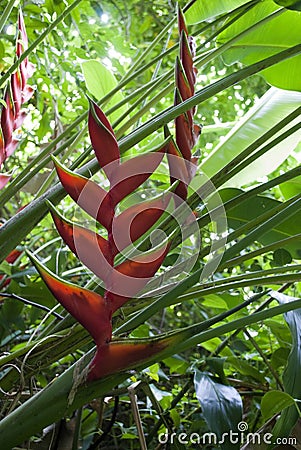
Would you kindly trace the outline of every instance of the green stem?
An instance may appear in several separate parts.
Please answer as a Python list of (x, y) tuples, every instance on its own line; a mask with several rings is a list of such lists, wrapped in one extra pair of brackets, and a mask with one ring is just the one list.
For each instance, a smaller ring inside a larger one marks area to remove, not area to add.
[(253, 347), (255, 348), (258, 354), (259, 354), (266, 365), (268, 370), (273, 376), (277, 384), (283, 392), (284, 390), (283, 384), (278, 374), (268, 359), (266, 355), (259, 345), (258, 345), (256, 340), (251, 335), (248, 330), (244, 330), (244, 334), (248, 337), (248, 339)]
[(167, 124), (178, 116), (203, 102), (213, 96), (244, 79), (278, 63), (301, 53), (301, 44), (294, 46), (237, 71), (207, 86), (195, 93), (196, 94), (178, 105), (167, 108), (164, 112), (160, 113), (121, 140), (120, 143), (124, 151), (135, 145), (150, 134)]
[(299, 241), (301, 241), (301, 233), (296, 235), (292, 236), (263, 247), (256, 250), (229, 260), (225, 263), (220, 266), (220, 270), (227, 268), (233, 267), (241, 264), (241, 263), (250, 259), (253, 259), (258, 256), (275, 250), (279, 248), (285, 248), (287, 245), (294, 244)]
[[(11, 413), (0, 422), (0, 440), (2, 444), (2, 450), (9, 450), (35, 434), (50, 424), (58, 420), (66, 414), (70, 413), (97, 397), (103, 396), (115, 386), (121, 383), (129, 377), (127, 372), (113, 374), (89, 384), (81, 384), (76, 388), (73, 384), (90, 361), (94, 351), (91, 351), (45, 388)], [(186, 350), (196, 345), (218, 336), (234, 331), (238, 328), (248, 326), (283, 313), (297, 309), (301, 307), (301, 299), (292, 302), (255, 313), (208, 330), (203, 331), (203, 323), (188, 327), (170, 335), (174, 337), (175, 344), (169, 346), (162, 351), (143, 361), (137, 362), (136, 369), (142, 369), (157, 361)]]
[(259, 28), (271, 20), (285, 12), (287, 10), (284, 8), (280, 8), (274, 12), (269, 15), (265, 17), (248, 28), (244, 30), (234, 37), (217, 48), (212, 51), (208, 56), (202, 57), (202, 56), (196, 59), (196, 64), (203, 66), (216, 57), (220, 55), (238, 41), (245, 36)]
[[(117, 136), (122, 136), (129, 127), (133, 124), (140, 118), (142, 117), (142, 115), (149, 111), (149, 110), (152, 106), (157, 104), (172, 88), (174, 84), (169, 84), (156, 95), (151, 98), (151, 100), (138, 110), (136, 114), (129, 118), (125, 124), (118, 129)], [(138, 103), (142, 102), (140, 98)], [(135, 108), (130, 108), (130, 110), (134, 109)]]
[[(160, 86), (166, 79), (165, 75), (155, 79), (154, 78), (150, 84), (150, 87), (146, 90), (143, 96), (144, 97), (141, 97), (135, 102), (113, 123), (112, 128), (114, 129), (125, 119), (126, 119), (133, 110), (140, 105), (141, 102), (146, 99), (149, 95), (153, 93), (153, 90)], [(119, 129), (117, 133), (121, 136), (122, 136), (124, 132), (129, 126), (127, 128), (123, 129), (123, 128)]]
[(259, 311), (241, 318), (232, 321), (209, 330), (202, 331), (201, 324), (194, 325), (183, 330), (187, 336), (187, 340), (177, 343), (178, 349), (176, 350), (180, 352), (192, 347), (193, 346), (211, 339), (215, 337), (220, 336), (233, 331), (239, 328), (242, 328), (278, 315), (283, 314), (289, 311), (295, 310), (301, 308), (301, 299), (298, 299), (289, 303), (274, 307), (263, 311)]
[[(152, 119), (124, 138), (120, 140), (119, 145), (121, 151), (126, 151), (159, 128), (168, 123), (176, 117), (209, 98), (224, 89), (262, 70), (297, 54), (301, 53), (301, 44), (299, 44), (242, 69), (208, 86), (197, 92), (194, 96), (178, 105), (169, 108), (164, 112), (159, 114)], [(2, 261), (41, 219), (47, 211), (46, 199), (50, 200), (55, 206), (66, 194), (61, 185), (57, 185), (45, 193), (45, 195), (34, 201), (26, 208), (21, 211), (3, 225), (0, 230), (0, 251)], [(99, 168), (98, 162), (94, 159), (80, 170), (82, 174), (89, 177), (96, 172)]]
[(15, 3), (15, 0), (9, 0), (5, 7), (5, 8), (0, 18), (0, 33), (2, 32), (4, 25), (5, 25), (8, 18), (9, 17)]
[[(117, 330), (118, 333), (122, 333), (130, 330), (143, 323), (159, 311), (165, 307), (173, 304), (178, 297), (204, 278), (204, 268), (201, 267), (179, 283), (164, 295), (140, 312)], [(241, 250), (245, 248), (261, 235), (265, 233), (267, 229), (271, 229), (274, 225), (279, 223), (293, 214), (299, 209), (301, 201), (301, 193), (297, 198), (289, 202), (288, 206), (283, 207), (283, 205), (278, 206), (281, 210), (256, 228), (240, 241), (226, 250), (222, 256), (219, 254), (211, 259), (207, 264), (208, 273), (210, 272), (210, 268), (217, 267), (221, 264), (234, 256)], [(296, 276), (293, 276), (294, 280), (296, 280)]]
[(0, 80), (0, 86), (2, 86), (10, 77), (23, 61), (32, 53), (47, 36), (50, 32), (54, 30), (58, 24), (64, 20), (71, 12), (75, 7), (77, 7), (82, 0), (75, 0), (72, 4), (67, 7), (57, 18), (57, 19), (52, 22), (41, 34), (24, 52), (20, 57), (8, 70), (2, 77)]

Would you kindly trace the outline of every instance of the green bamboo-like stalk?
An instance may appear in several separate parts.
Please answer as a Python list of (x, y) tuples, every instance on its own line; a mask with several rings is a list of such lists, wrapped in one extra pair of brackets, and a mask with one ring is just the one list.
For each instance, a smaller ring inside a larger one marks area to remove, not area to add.
[(15, 0), (9, 0), (5, 7), (5, 8), (0, 18), (0, 33), (1, 33), (6, 22), (12, 10), (15, 3)]
[[(246, 78), (279, 62), (296, 55), (301, 52), (301, 44), (297, 45), (244, 68), (198, 91), (194, 96), (180, 104), (172, 107), (159, 114), (136, 130), (120, 140), (119, 144), (121, 151), (126, 151), (159, 128), (173, 120), (179, 115), (188, 110), (201, 103), (222, 90)], [(57, 185), (48, 191), (38, 199), (32, 202), (28, 207), (21, 211), (3, 225), (0, 231), (0, 257), (2, 261), (41, 219), (47, 211), (46, 199), (50, 200), (53, 204), (57, 204), (66, 194), (61, 186)], [(89, 177), (98, 171), (99, 167), (97, 161), (94, 159), (83, 167), (79, 172)]]
[[(77, 409), (93, 399), (104, 395), (114, 387), (129, 377), (127, 372), (110, 375), (99, 380), (88, 384), (82, 383), (76, 388), (73, 381), (79, 376), (90, 361), (93, 351), (89, 353), (41, 391), (23, 404), (0, 422), (0, 441), (2, 445), (2, 450), (9, 450), (40, 431), (45, 427)], [(285, 304), (252, 314), (242, 318), (232, 321), (211, 329), (204, 329), (204, 324), (200, 323), (155, 339), (138, 340), (141, 342), (159, 342), (165, 339), (169, 339), (170, 345), (163, 350), (141, 362), (137, 361), (136, 366), (139, 370), (148, 366), (154, 362), (183, 351), (215, 337), (231, 332), (239, 328), (248, 326), (258, 322), (301, 307), (301, 300), (297, 300), (287, 304)]]
[[(87, 117), (87, 112), (83, 112), (71, 125), (69, 125), (64, 132), (53, 141), (32, 161), (28, 165), (26, 169), (26, 173), (21, 172), (9, 185), (5, 190), (0, 193), (0, 207), (2, 206), (26, 184), (30, 180), (32, 176), (39, 172), (50, 160), (50, 153), (61, 140), (66, 136)], [(256, 28), (284, 11), (284, 8), (271, 14), (219, 47), (205, 56), (201, 56), (195, 60), (195, 65), (198, 67), (204, 65), (222, 53), (243, 36)], [(142, 73), (149, 67), (153, 65), (156, 61), (159, 61), (177, 45), (172, 48), (159, 55), (148, 63), (137, 70), (134, 74), (130, 75), (131, 71), (119, 82), (117, 86), (105, 95), (100, 102), (101, 105), (105, 104), (116, 92)], [(141, 109), (137, 111), (136, 115), (128, 120), (116, 133), (117, 137), (122, 136), (127, 129), (137, 120), (154, 104), (158, 101), (172, 89), (171, 84), (158, 93), (156, 97), (151, 99), (150, 102)], [(155, 80), (155, 85), (160, 85), (165, 81), (171, 78), (173, 74), (173, 68), (164, 75)], [(225, 25), (225, 28), (256, 4), (252, 2), (246, 9), (244, 5), (244, 10), (231, 21)], [(65, 143), (54, 152), (55, 155), (60, 154), (66, 147), (68, 143)], [(126, 100), (123, 101), (111, 108), (107, 113), (114, 111), (123, 104)], [(143, 101), (144, 96), (135, 101), (136, 106)], [(126, 115), (134, 109), (134, 105), (124, 114)], [(114, 125), (114, 126), (120, 122), (120, 118)], [(146, 49), (142, 56), (149, 50)], [(77, 167), (76, 161), (73, 167)], [(203, 28), (208, 28), (208, 24)], [(70, 138), (67, 142), (70, 143)]]
[[(301, 199), (301, 194), (295, 199), (291, 200), (286, 204), (279, 205), (278, 212), (271, 217), (248, 234), (238, 242), (226, 250), (223, 255), (218, 254), (209, 262), (207, 264), (210, 271), (210, 266), (215, 267), (232, 258), (244, 248), (253, 242), (259, 236), (263, 234), (274, 226), (292, 215), (300, 209)], [(190, 288), (201, 281), (204, 275), (203, 272), (203, 267), (201, 267), (176, 285), (175, 287), (171, 289), (150, 305), (144, 309), (135, 316), (129, 320), (117, 330), (117, 333), (121, 333), (126, 332), (135, 328), (146, 321), (156, 313), (165, 307), (173, 303), (178, 296), (185, 293)]]
[(247, 254), (241, 255), (229, 260), (220, 266), (220, 270), (227, 268), (233, 267), (240, 264), (245, 261), (255, 258), (260, 255), (273, 251), (279, 248), (284, 248), (288, 245), (296, 243), (301, 241), (301, 233), (296, 235), (292, 236), (262, 247), (256, 250), (252, 251)]
[(71, 12), (75, 7), (77, 7), (82, 0), (76, 0), (71, 4), (51, 23), (49, 25), (33, 43), (24, 51), (20, 57), (7, 71), (0, 79), (0, 86), (2, 86), (10, 77), (20, 65), (22, 61), (24, 61), (39, 45), (48, 35), (52, 31), (56, 28), (58, 24), (64, 20)]

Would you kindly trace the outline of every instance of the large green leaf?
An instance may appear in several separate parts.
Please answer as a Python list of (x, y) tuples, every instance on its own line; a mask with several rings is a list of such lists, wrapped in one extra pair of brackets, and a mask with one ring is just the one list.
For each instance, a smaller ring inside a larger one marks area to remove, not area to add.
[(286, 408), (295, 404), (295, 400), (291, 396), (285, 392), (274, 390), (266, 393), (263, 397), (261, 401), (261, 410), (263, 417), (265, 421), (272, 417), (274, 415), (280, 412)]
[(232, 443), (228, 436), (223, 436), (224, 433), (229, 433), (231, 429), (235, 433), (238, 429), (238, 425), (242, 418), (242, 400), (236, 389), (230, 386), (219, 383), (207, 375), (197, 370), (195, 371), (194, 382), (196, 395), (201, 405), (204, 418), (206, 421), (211, 432), (215, 433), (219, 441), (224, 441), (221, 445), (222, 450), (233, 449), (239, 449), (239, 443), (236, 444)]
[[(258, 217), (274, 207), (278, 206), (280, 202), (271, 198), (263, 196), (256, 196), (245, 201), (227, 212), (227, 218), (230, 228), (236, 229), (245, 224)], [(300, 233), (301, 212), (298, 213), (279, 223), (272, 229), (268, 232), (258, 237), (258, 241), (263, 245), (267, 245), (297, 234)], [(226, 201), (240, 194), (242, 191), (238, 189), (230, 188), (226, 189), (222, 189), (220, 193), (222, 200)], [(294, 257), (299, 258), (301, 257), (301, 250), (300, 243), (296, 242), (285, 247)]]
[[(259, 26), (235, 42), (228, 50), (223, 53), (223, 58), (226, 64), (232, 64), (237, 61), (239, 61), (245, 64), (250, 64), (263, 58), (277, 53), (284, 49), (295, 45), (300, 42), (301, 36), (301, 17), (300, 12), (285, 10), (282, 14)], [(296, 90), (301, 90), (301, 79), (300, 75), (301, 65), (301, 56), (299, 55), (290, 60), (276, 65), (261, 72), (267, 82), (274, 86), (285, 89)], [(217, 41), (219, 45), (223, 44), (275, 11), (280, 8), (271, 0), (266, 0), (257, 5), (250, 11), (221, 33), (218, 37)]]
[[(114, 75), (110, 70), (97, 60), (90, 60), (82, 62), (82, 69), (85, 80), (86, 85), (89, 92), (97, 99), (95, 100), (100, 100), (113, 89), (117, 86), (117, 81)], [(107, 109), (111, 107), (124, 99), (123, 93), (119, 90), (106, 105)], [(123, 106), (116, 111), (109, 115), (110, 121), (113, 122), (122, 114), (127, 110), (126, 106)]]
[[(301, 400), (301, 387), (300, 383), (301, 361), (301, 308), (293, 311), (290, 311), (284, 314), (285, 319), (291, 331), (293, 343), (291, 351), (289, 355), (287, 365), (283, 375), (283, 381), (285, 392), (294, 398)], [(288, 436), (298, 419), (298, 412), (296, 406), (291, 406), (284, 410), (273, 431), (275, 437), (281, 436)], [(281, 304), (290, 303), (297, 299), (276, 291), (269, 294), (276, 299)]]
[(299, 0), (274, 0), (275, 2), (275, 3), (288, 9), (299, 11), (301, 11), (301, 1)]
[[(271, 88), (260, 99), (239, 121), (204, 161), (201, 166), (202, 171), (209, 177), (215, 174), (236, 156), (240, 154), (244, 149), (301, 105), (301, 94), (298, 92), (289, 92), (275, 88)], [(301, 130), (288, 137), (230, 180), (227, 184), (233, 186), (242, 186), (271, 173), (281, 164), (296, 147), (301, 139)], [(289, 125), (291, 127), (295, 122)]]
[(196, 0), (193, 4), (187, 11), (185, 15), (188, 24), (197, 23), (214, 17), (237, 8), (242, 5), (248, 3), (248, 0), (222, 0), (216, 1), (200, 0)]

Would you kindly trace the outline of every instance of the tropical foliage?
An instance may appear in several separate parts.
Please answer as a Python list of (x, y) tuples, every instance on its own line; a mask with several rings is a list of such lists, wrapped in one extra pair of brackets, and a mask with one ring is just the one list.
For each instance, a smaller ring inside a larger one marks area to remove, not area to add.
[[(298, 447), (301, 390), (297, 379), (300, 368), (300, 194), (301, 14), (299, 1), (240, 0), (180, 2), (181, 8), (169, 1), (96, 2), (85, 0), (54, 2), (25, 3), (20, 10), (13, 0), (2, 4), (0, 53), (2, 98), (0, 147), (1, 181), (0, 202), (1, 293), (0, 332), (2, 350), (0, 388), (1, 402), (0, 442), (3, 449), (20, 448), (197, 448), (275, 448), (280, 444)], [(247, 433), (256, 433), (257, 442), (248, 442)]]

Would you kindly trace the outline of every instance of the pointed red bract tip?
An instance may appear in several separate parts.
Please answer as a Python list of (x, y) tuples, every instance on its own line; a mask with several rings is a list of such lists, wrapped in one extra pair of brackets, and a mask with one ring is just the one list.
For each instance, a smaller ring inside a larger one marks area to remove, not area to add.
[(188, 34), (188, 33), (186, 25), (185, 18), (183, 14), (183, 12), (179, 5), (178, 6), (178, 12), (177, 10), (178, 16), (178, 26), (179, 34), (180, 36), (183, 30), (187, 36)]
[(31, 257), (41, 276), (47, 286), (54, 296), (64, 307), (91, 335), (97, 345), (102, 345), (111, 339), (111, 311), (102, 296), (96, 293), (64, 281), (53, 274), (39, 263), (35, 258)]
[(120, 154), (118, 144), (112, 128), (106, 116), (102, 111), (94, 102), (90, 101), (90, 107), (88, 119), (88, 125), (91, 142), (97, 159), (101, 168), (105, 171), (105, 172), (110, 181), (114, 172), (119, 164)]
[(150, 280), (158, 270), (166, 256), (170, 247), (169, 242), (165, 246), (148, 253), (141, 254), (125, 261), (119, 265), (115, 267), (110, 278), (110, 284), (107, 285), (108, 297), (112, 303), (113, 312), (115, 311), (131, 298), (137, 294)]
[(189, 42), (186, 33), (182, 33), (180, 39), (180, 58), (188, 81), (193, 95), (194, 91), (194, 87), (196, 80), (196, 71), (193, 64), (193, 57), (192, 52), (194, 40), (191, 37)]
[(111, 269), (112, 260), (110, 248), (107, 240), (95, 232), (77, 225), (68, 221), (60, 215), (52, 208), (51, 212), (54, 222), (59, 233), (65, 242), (74, 254), (96, 275), (104, 281), (106, 280)]
[(166, 348), (173, 343), (173, 339), (168, 337), (164, 339), (159, 339), (147, 342), (112, 342), (106, 345), (98, 347), (95, 356), (90, 364), (90, 370), (88, 376), (88, 381), (96, 380), (108, 375), (118, 372), (135, 368), (144, 361), (161, 352)]
[(111, 204), (110, 197), (107, 192), (94, 182), (78, 174), (72, 172), (68, 170), (60, 164), (59, 164), (57, 160), (54, 160), (55, 165), (58, 176), (64, 188), (74, 201), (85, 211), (92, 217), (94, 218), (106, 228), (109, 229), (114, 213)]

